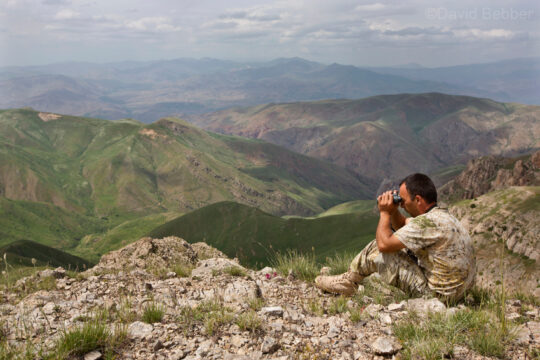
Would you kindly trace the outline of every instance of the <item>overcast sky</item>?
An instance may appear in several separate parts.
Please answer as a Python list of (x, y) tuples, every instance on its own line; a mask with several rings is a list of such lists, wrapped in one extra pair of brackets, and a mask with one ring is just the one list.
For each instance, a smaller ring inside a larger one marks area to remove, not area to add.
[(0, 0), (0, 65), (29, 65), (68, 61), (110, 62), (128, 60), (152, 60), (185, 57), (209, 57), (233, 60), (268, 60), (280, 57), (299, 57), (321, 62), (360, 65), (393, 65), (416, 63), (429, 67), (485, 62), (520, 57), (540, 56), (540, 1), (501, 1), (497, 0), (475, 1), (454, 0), (450, 1), (425, 0), (401, 1), (296, 0), (278, 1), (236, 0)]

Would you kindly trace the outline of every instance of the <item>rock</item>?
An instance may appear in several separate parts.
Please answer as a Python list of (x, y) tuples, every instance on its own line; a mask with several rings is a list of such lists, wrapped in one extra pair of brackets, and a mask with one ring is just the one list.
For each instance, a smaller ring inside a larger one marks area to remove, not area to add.
[(333, 338), (339, 336), (341, 332), (341, 329), (336, 326), (331, 326), (327, 334), (328, 339), (329, 338)]
[(446, 311), (446, 307), (439, 299), (435, 298), (426, 299), (420, 298), (410, 299), (407, 302), (407, 309), (416, 313), (421, 317), (426, 317), (428, 313), (434, 313)]
[(507, 320), (514, 321), (512, 320), (516, 320), (522, 317), (521, 316), (521, 315), (517, 313), (511, 313), (506, 316)]
[(260, 311), (262, 315), (271, 316), (282, 317), (284, 312), (284, 309), (280, 306), (272, 306), (270, 307), (263, 307)]
[(540, 346), (540, 322), (535, 321), (531, 321), (526, 323), (527, 326), (531, 332), (532, 342), (538, 345), (536, 346)]
[(387, 309), (389, 310), (387, 311), (401, 311), (405, 309), (405, 301), (403, 301), (399, 303), (393, 303), (388, 305)]
[(389, 314), (386, 314), (384, 313), (379, 315), (379, 319), (382, 324), (384, 324), (388, 325), (392, 324), (392, 320)]
[(51, 314), (55, 313), (56, 305), (52, 302), (48, 302), (48, 303), (44, 305), (42, 309), (43, 313), (47, 315), (51, 315)]
[(37, 274), (37, 276), (41, 278), (50, 277), (54, 276), (55, 273), (54, 270), (48, 269), (44, 269), (46, 270), (39, 271)]
[(224, 358), (222, 359), (227, 360), (252, 360), (252, 357), (245, 355), (229, 354), (225, 354)]
[(130, 337), (137, 338), (144, 338), (152, 333), (153, 329), (153, 325), (145, 323), (140, 321), (136, 321), (136, 322), (131, 323), (128, 328), (128, 333)]
[(271, 337), (266, 336), (263, 341), (262, 345), (261, 346), (261, 352), (264, 354), (271, 354), (278, 350), (280, 346), (277, 340)]
[(372, 318), (378, 315), (378, 314), (383, 308), (383, 306), (379, 304), (370, 304), (364, 309), (364, 313), (368, 314)]
[(84, 356), (84, 360), (97, 360), (101, 358), (102, 356), (102, 354), (98, 351), (93, 351), (89, 353), (88, 353)]
[(249, 340), (241, 336), (239, 336), (235, 335), (234, 337), (233, 335), (230, 341), (232, 345), (238, 348), (243, 346), (243, 345), (249, 341)]
[(371, 348), (374, 353), (378, 355), (382, 355), (386, 356), (388, 355), (392, 355), (398, 352), (402, 347), (396, 339), (392, 337), (382, 336), (376, 339), (371, 345)]
[(517, 328), (515, 332), (516, 338), (516, 343), (520, 345), (528, 345), (531, 339), (531, 332), (528, 327), (524, 324), (522, 324)]
[(158, 339), (154, 344), (153, 347), (153, 351), (156, 352), (164, 347), (162, 341)]
[(201, 358), (205, 358), (210, 351), (211, 347), (212, 347), (213, 341), (211, 340), (207, 340), (203, 342), (202, 342), (200, 346), (197, 349), (195, 353), (195, 354)]
[(257, 272), (260, 274), (264, 276), (266, 276), (266, 274), (272, 275), (272, 277), (274, 273), (278, 273), (277, 272), (274, 268), (270, 267), (266, 266), (268, 267), (265, 267), (259, 271)]
[(224, 302), (229, 303), (237, 302), (240, 303), (244, 303), (248, 299), (253, 299), (259, 297), (260, 294), (260, 290), (258, 286), (255, 282), (251, 280), (237, 279), (237, 280), (226, 285), (222, 295)]

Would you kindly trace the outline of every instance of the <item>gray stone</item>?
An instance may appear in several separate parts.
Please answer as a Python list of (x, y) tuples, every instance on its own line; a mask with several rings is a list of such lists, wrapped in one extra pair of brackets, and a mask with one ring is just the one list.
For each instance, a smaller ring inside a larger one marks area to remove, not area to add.
[(248, 343), (248, 339), (244, 338), (245, 337), (235, 335), (234, 337), (233, 335), (230, 341), (233, 346), (238, 347), (242, 347), (247, 341)]
[(258, 297), (260, 290), (258, 286), (254, 281), (250, 281), (242, 279), (239, 279), (226, 285), (225, 289), (223, 291), (223, 299), (225, 303), (233, 303), (231, 302), (245, 303), (246, 299), (252, 299)]
[(84, 356), (84, 360), (97, 360), (101, 358), (102, 356), (102, 354), (98, 351), (93, 351), (89, 353), (88, 353)]
[(403, 301), (399, 303), (393, 303), (388, 305), (388, 310), (391, 311), (401, 311), (405, 309), (405, 302)]
[(418, 315), (423, 318), (429, 313), (437, 313), (446, 311), (446, 307), (440, 300), (436, 298), (427, 299), (419, 298), (414, 299), (409, 299), (407, 302), (407, 307), (409, 311), (414, 311)]
[(52, 302), (48, 302), (48, 303), (44, 305), (42, 309), (43, 311), (46, 315), (50, 315), (54, 313), (55, 313), (55, 311), (56, 305)]
[(273, 353), (277, 350), (278, 350), (280, 346), (277, 340), (271, 337), (266, 336), (263, 341), (263, 342), (261, 346), (261, 352), (264, 354), (269, 354)]
[(364, 313), (368, 314), (369, 316), (373, 318), (374, 317), (383, 309), (383, 306), (379, 304), (370, 304), (364, 309)]
[(371, 345), (373, 352), (378, 355), (392, 355), (399, 351), (403, 347), (392, 337), (381, 336), (376, 339)]
[(328, 338), (333, 338), (339, 336), (339, 335), (341, 332), (340, 328), (339, 328), (335, 326), (331, 326), (327, 334)]
[(521, 316), (521, 315), (517, 313), (511, 313), (506, 316), (507, 320), (514, 321), (512, 320), (516, 320), (522, 317)]
[(163, 343), (159, 339), (154, 343), (153, 347), (153, 351), (156, 352), (164, 347)]
[(382, 324), (384, 324), (388, 325), (392, 324), (392, 320), (389, 314), (386, 314), (384, 313), (379, 315), (379, 319)]
[(212, 346), (213, 342), (212, 340), (206, 340), (200, 344), (195, 353), (198, 356), (202, 358), (205, 358), (208, 353), (209, 353)]
[(531, 339), (531, 332), (528, 327), (524, 324), (522, 324), (517, 328), (515, 333), (516, 337), (516, 343), (520, 345), (528, 345)]
[(270, 307), (263, 307), (260, 312), (261, 312), (261, 314), (269, 316), (275, 316), (282, 317), (284, 312), (283, 308), (280, 306), (272, 306)]
[(225, 360), (250, 360), (253, 359), (249, 356), (245, 355), (229, 354), (225, 354), (224, 359)]
[(152, 333), (153, 329), (153, 325), (145, 323), (140, 321), (136, 321), (136, 322), (131, 323), (128, 328), (128, 333), (130, 337), (137, 338), (144, 338)]

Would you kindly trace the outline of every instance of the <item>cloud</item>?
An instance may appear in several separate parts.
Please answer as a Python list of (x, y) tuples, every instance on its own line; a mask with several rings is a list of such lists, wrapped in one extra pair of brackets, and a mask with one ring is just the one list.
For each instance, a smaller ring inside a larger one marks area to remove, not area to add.
[(430, 35), (451, 35), (452, 33), (451, 31), (439, 28), (433, 27), (424, 28), (418, 27), (408, 27), (398, 30), (386, 30), (382, 32), (385, 35), (409, 36)]
[(56, 13), (55, 17), (53, 18), (56, 20), (67, 20), (76, 19), (80, 17), (80, 13), (70, 9), (63, 9)]
[(145, 17), (134, 20), (125, 21), (122, 25), (118, 26), (127, 29), (140, 31), (147, 32), (171, 32), (180, 31), (182, 28), (179, 26), (175, 26), (171, 23), (171, 19), (164, 17)]
[(65, 5), (70, 4), (70, 1), (68, 0), (45, 0), (41, 3), (45, 5), (51, 5), (53, 6), (58, 5)]
[(357, 11), (377, 11), (382, 10), (387, 8), (387, 6), (381, 3), (371, 3), (373, 4), (368, 4), (360, 5), (356, 6), (354, 10)]

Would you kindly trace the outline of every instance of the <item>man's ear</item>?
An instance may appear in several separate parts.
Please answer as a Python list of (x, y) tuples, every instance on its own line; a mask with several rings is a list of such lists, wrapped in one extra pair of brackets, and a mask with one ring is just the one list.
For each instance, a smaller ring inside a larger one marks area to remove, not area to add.
[(415, 195), (415, 200), (418, 204), (419, 203), (424, 199), (419, 195)]

